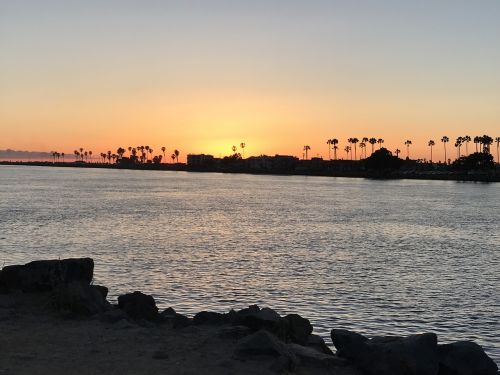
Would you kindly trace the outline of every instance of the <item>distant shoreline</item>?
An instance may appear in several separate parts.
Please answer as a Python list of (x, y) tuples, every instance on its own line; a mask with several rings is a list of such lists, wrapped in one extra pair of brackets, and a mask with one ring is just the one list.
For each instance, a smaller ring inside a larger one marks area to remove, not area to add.
[(229, 167), (198, 168), (190, 166), (184, 163), (166, 164), (140, 164), (132, 165), (97, 163), (65, 162), (6, 161), (0, 161), (0, 165), (23, 166), (62, 167), (104, 169), (148, 170), (217, 173), (268, 175), (308, 176), (331, 177), (361, 178), (374, 179), (406, 179), (429, 180), (459, 181), (470, 182), (500, 182), (500, 173), (496, 170), (488, 172), (474, 173), (447, 171), (423, 171), (401, 170), (383, 174), (370, 171), (314, 171), (302, 170), (299, 172), (288, 172), (269, 170), (254, 170), (247, 168)]

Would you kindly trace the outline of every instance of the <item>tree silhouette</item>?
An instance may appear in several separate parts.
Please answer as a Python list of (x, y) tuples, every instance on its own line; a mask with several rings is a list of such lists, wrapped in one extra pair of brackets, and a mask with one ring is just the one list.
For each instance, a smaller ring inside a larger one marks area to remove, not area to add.
[(473, 139), (474, 145), (475, 143), (476, 153), (479, 152), (478, 148), (480, 141), (480, 140), (479, 136), (475, 136)]
[(308, 160), (308, 151), (312, 148), (308, 145), (305, 145), (303, 148), (303, 149), (305, 152), (305, 160)]
[[(500, 143), (500, 137), (496, 137), (495, 140), (497, 147), (497, 163), (500, 164), (500, 155), (499, 151)], [(64, 154), (63, 155), (64, 157)]]
[(351, 143), (354, 144), (354, 159), (357, 160), (357, 144), (359, 141), (359, 139), (357, 138), (351, 138)]
[(240, 142), (240, 146), (242, 150), (243, 157), (244, 159), (244, 152), (246, 145), (243, 141), (241, 144)]
[(450, 142), (449, 141), (449, 137), (445, 136), (444, 135), (441, 139), (441, 143), (442, 142), (444, 146), (445, 164), (447, 163), (447, 154), (446, 143)]
[[(163, 146), (162, 145), (161, 150), (163, 154), (163, 159), (165, 159), (165, 154), (166, 148), (167, 147)], [(161, 163), (161, 160), (160, 161)]]
[(334, 153), (334, 159), (337, 160), (337, 148), (338, 150), (337, 144), (339, 143), (338, 139), (334, 138), (330, 141), (332, 141)]
[(377, 140), (377, 142), (379, 145), (379, 150), (380, 150), (382, 145), (384, 142), (384, 140), (380, 138)]
[(326, 143), (328, 146), (328, 159), (331, 160), (331, 147), (333, 139), (328, 139)]
[(364, 158), (366, 158), (366, 146), (365, 142), (360, 142), (359, 146), (360, 148), (360, 154), (361, 152), (360, 158), (364, 157), (363, 156), (363, 149), (365, 153)]
[(487, 135), (482, 135), (484, 136), (480, 137), (482, 145), (483, 145), (483, 153), (490, 153), (490, 146), (493, 142), (493, 138)]
[(399, 157), (399, 155), (401, 152), (401, 150), (400, 149), (396, 149), (395, 151), (396, 157)]
[(371, 138), (370, 137), (369, 142), (371, 145), (372, 146), (371, 153), (372, 155), (374, 152), (374, 146), (377, 142), (377, 139), (375, 138)]
[(178, 159), (180, 154), (179, 150), (175, 149), (174, 152), (175, 158), (177, 163), (179, 162)]
[(409, 159), (409, 150), (410, 146), (412, 143), (412, 141), (410, 140), (406, 140), (404, 144), (406, 145), (407, 149), (407, 159)]
[(467, 156), (469, 154), (468, 151), (468, 144), (471, 140), (471, 137), (468, 135), (467, 135), (463, 137), (463, 142), (465, 142), (466, 152)]
[(435, 146), (435, 141), (433, 140), (429, 140), (428, 145), (430, 148), (430, 152), (431, 154), (430, 159), (432, 165), (433, 159), (433, 146)]
[(464, 140), (463, 139), (460, 135), (459, 137), (457, 137), (455, 144), (456, 149), (457, 147), (457, 153), (459, 159), (461, 155), (460, 149), (462, 145)]
[(351, 151), (351, 147), (349, 146), (347, 146), (344, 148), (344, 152), (345, 151), (347, 155), (346, 160), (349, 159), (349, 152)]
[(176, 156), (173, 152), (171, 155), (172, 162), (173, 164), (176, 158)]

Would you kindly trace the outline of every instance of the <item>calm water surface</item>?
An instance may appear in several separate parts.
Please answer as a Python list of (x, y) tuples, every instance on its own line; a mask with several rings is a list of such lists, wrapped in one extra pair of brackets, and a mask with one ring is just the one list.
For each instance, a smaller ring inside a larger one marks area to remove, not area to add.
[(292, 176), (261, 176), (142, 171), (0, 166), (0, 265), (17, 264), (37, 259), (90, 256), (96, 261), (95, 282), (109, 287), (112, 300), (120, 293), (138, 290), (153, 294), (162, 309), (171, 306), (181, 313), (192, 314), (203, 309), (225, 311), (255, 303), (272, 307), (282, 314), (296, 312), (311, 319), (316, 331), (327, 339), (331, 328), (348, 328), (368, 335), (436, 332), (442, 342), (465, 339), (474, 340), (483, 345), (496, 362), (500, 364), (500, 184), (484, 184), (406, 180), (390, 181)]

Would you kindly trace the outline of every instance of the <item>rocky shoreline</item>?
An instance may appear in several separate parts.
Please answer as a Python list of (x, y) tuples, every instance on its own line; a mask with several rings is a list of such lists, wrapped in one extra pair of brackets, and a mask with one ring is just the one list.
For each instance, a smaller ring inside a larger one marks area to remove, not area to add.
[(160, 312), (153, 297), (137, 291), (119, 296), (117, 305), (107, 301), (107, 287), (92, 285), (94, 262), (89, 258), (30, 262), (25, 265), (3, 267), (0, 274), (0, 374), (183, 374), (270, 374), (277, 373), (363, 375), (496, 375), (499, 369), (478, 344), (468, 341), (440, 345), (434, 333), (417, 334), (405, 337), (383, 336), (368, 338), (354, 332), (341, 329), (332, 329), (331, 338), (337, 353), (332, 352), (321, 337), (313, 334), (313, 328), (308, 319), (296, 314), (281, 316), (270, 308), (253, 305), (238, 311), (232, 310), (224, 314), (207, 311), (198, 312), (193, 318), (177, 313), (172, 307)]

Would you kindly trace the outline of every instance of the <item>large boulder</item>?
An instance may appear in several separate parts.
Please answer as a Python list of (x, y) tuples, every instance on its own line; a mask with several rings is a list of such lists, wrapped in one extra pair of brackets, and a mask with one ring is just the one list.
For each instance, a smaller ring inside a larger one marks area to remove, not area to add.
[(323, 339), (323, 338), (317, 335), (313, 334), (309, 335), (309, 336), (305, 345), (306, 346), (319, 352), (324, 354), (333, 355), (333, 353), (329, 347), (327, 345)]
[(272, 334), (265, 330), (260, 330), (252, 334), (241, 339), (236, 345), (234, 353), (237, 358), (245, 360), (255, 358), (270, 357), (274, 361), (270, 367), (274, 372), (287, 373), (294, 370), (298, 362), (297, 358), (290, 349)]
[(162, 312), (160, 314), (161, 317), (164, 322), (170, 323), (173, 328), (183, 328), (189, 326), (191, 323), (191, 319), (184, 315), (177, 313), (172, 307), (166, 309)]
[(461, 341), (457, 342), (438, 346), (439, 366), (439, 375), (496, 375), (498, 371), (498, 368), (491, 358), (489, 358), (480, 345), (469, 341)]
[(346, 330), (332, 330), (331, 334), (333, 343), (337, 349), (337, 355), (350, 360), (368, 374), (373, 375), (390, 375), (394, 374), (403, 375), (437, 375), (439, 367), (438, 362), (437, 335), (430, 333), (421, 334), (404, 337), (377, 337), (370, 340), (363, 336)]
[(137, 320), (160, 321), (160, 316), (154, 299), (152, 296), (144, 294), (136, 290), (135, 292), (119, 296), (118, 299), (118, 304), (119, 308), (123, 310), (133, 319)]
[(110, 304), (106, 301), (107, 289), (106, 287), (90, 285), (78, 282), (71, 282), (67, 284), (62, 284), (53, 290), (52, 294), (54, 306), (60, 311), (70, 313), (79, 316), (90, 316), (107, 311), (110, 307)]
[(77, 258), (73, 259), (35, 261), (22, 265), (5, 266), (0, 272), (0, 289), (7, 292), (19, 290), (25, 292), (36, 292), (51, 291), (60, 286), (74, 282), (88, 285), (92, 282), (94, 265), (93, 259), (89, 258)]
[(302, 345), (306, 345), (309, 337), (312, 334), (313, 328), (308, 319), (306, 319), (297, 314), (290, 314), (284, 317), (284, 319), (287, 323), (289, 338), (292, 342)]
[(336, 374), (343, 368), (349, 368), (353, 374), (362, 374), (356, 370), (355, 366), (347, 360), (337, 356), (322, 353), (312, 348), (292, 343), (287, 345), (288, 349), (297, 357), (301, 365), (308, 369), (310, 371), (313, 369), (321, 369)]

